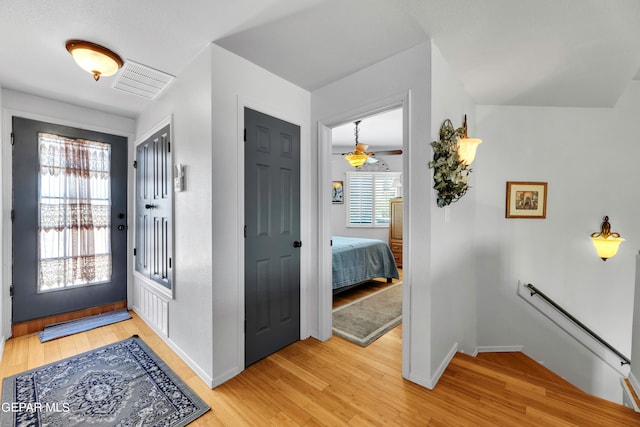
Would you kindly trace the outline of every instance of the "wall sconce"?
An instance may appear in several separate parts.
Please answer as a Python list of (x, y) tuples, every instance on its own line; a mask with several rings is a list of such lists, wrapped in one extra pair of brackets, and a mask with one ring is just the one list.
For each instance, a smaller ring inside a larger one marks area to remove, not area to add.
[(120, 56), (105, 47), (89, 42), (81, 40), (70, 40), (66, 42), (66, 48), (73, 57), (76, 63), (83, 69), (93, 75), (94, 80), (98, 81), (101, 76), (110, 76), (116, 73), (124, 64)]
[(476, 138), (469, 138), (467, 134), (466, 115), (462, 127), (454, 129), (452, 122), (448, 119), (444, 121), (440, 129), (439, 140), (431, 143), (434, 154), (433, 160), (428, 163), (429, 167), (434, 169), (434, 189), (438, 192), (437, 201), (438, 207), (444, 207), (459, 200), (468, 190), (467, 180), (471, 170), (469, 166), (474, 160), (477, 147), (482, 141)]
[(458, 144), (457, 149), (458, 155), (461, 161), (467, 166), (471, 165), (475, 158), (478, 145), (482, 143), (482, 140), (478, 138), (472, 138), (468, 137), (467, 130), (467, 117), (465, 113), (464, 117), (463, 128), (463, 133), (462, 137), (458, 139)]
[(592, 240), (597, 252), (597, 255), (604, 261), (616, 255), (620, 244), (625, 240), (616, 232), (611, 232), (611, 226), (609, 222), (609, 217), (605, 216), (601, 227), (601, 231), (593, 233), (591, 235)]

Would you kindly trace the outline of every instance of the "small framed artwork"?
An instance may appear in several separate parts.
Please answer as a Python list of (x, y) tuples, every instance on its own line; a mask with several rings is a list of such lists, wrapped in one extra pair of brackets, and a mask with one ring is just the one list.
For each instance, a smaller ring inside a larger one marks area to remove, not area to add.
[(538, 218), (542, 219), (546, 218), (547, 182), (507, 182), (506, 193), (506, 218)]
[(332, 203), (335, 204), (344, 204), (344, 200), (343, 181), (332, 181)]

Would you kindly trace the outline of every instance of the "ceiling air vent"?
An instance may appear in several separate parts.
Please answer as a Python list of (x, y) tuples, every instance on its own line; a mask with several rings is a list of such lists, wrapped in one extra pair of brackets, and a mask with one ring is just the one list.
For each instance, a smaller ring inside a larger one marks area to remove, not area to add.
[(167, 87), (175, 77), (168, 74), (129, 60), (127, 60), (121, 70), (116, 81), (113, 86), (116, 89), (129, 93), (143, 97), (147, 99), (153, 99)]

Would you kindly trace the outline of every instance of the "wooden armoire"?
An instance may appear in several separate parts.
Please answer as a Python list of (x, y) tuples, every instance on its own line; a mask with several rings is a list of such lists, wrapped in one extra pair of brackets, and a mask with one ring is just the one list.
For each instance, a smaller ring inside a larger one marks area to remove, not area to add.
[(398, 269), (402, 267), (403, 251), (403, 237), (402, 233), (403, 225), (403, 201), (402, 197), (399, 197), (390, 199), (390, 213), (389, 236), (389, 245), (393, 254)]

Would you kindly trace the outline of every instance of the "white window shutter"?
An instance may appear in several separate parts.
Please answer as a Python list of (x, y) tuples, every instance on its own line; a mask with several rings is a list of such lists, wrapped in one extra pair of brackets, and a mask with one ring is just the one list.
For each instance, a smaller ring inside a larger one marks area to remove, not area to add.
[(347, 172), (347, 187), (346, 191), (347, 211), (347, 227), (388, 227), (390, 221), (389, 200), (397, 196), (397, 189), (392, 184), (395, 179), (400, 177), (401, 173), (385, 172)]

